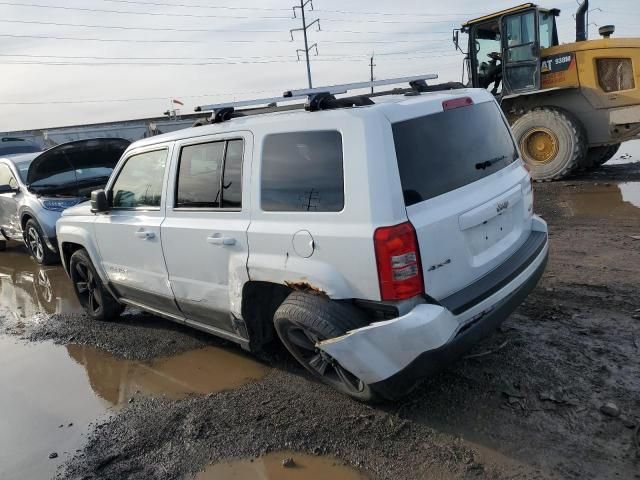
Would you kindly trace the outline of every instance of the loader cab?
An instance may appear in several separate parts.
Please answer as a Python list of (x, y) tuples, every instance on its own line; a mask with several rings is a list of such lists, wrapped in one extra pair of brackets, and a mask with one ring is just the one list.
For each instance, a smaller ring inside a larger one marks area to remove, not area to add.
[(460, 30), (469, 36), (468, 60), (469, 78), (474, 87), (489, 89), (494, 95), (501, 97), (508, 95), (539, 90), (541, 86), (541, 50), (558, 44), (557, 26), (555, 20), (560, 11), (541, 9), (533, 4), (527, 4), (469, 21)]

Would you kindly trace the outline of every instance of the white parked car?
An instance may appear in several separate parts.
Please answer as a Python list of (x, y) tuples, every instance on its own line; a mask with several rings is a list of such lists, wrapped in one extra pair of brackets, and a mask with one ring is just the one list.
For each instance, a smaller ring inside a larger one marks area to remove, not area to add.
[(125, 152), (104, 191), (93, 192), (92, 201), (66, 210), (56, 228), (63, 262), (90, 317), (109, 321), (129, 305), (210, 332), (254, 351), (277, 336), (300, 363), (321, 380), (360, 400), (397, 397), (412, 388), (417, 380), (450, 362), (507, 318), (536, 285), (546, 265), (548, 251), (547, 224), (533, 213), (533, 193), (529, 176), (501, 110), (489, 93), (476, 89), (422, 93), (420, 84), (412, 83), (415, 92), (338, 99), (320, 89), (299, 93), (310, 97), (306, 109), (234, 111), (229, 105), (213, 106), (215, 123), (138, 141)]

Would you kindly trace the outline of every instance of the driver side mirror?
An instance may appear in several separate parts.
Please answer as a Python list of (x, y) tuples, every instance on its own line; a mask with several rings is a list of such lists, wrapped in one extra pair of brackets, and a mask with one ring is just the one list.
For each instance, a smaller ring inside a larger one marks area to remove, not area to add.
[(0, 194), (15, 193), (20, 191), (19, 188), (8, 184), (2, 184), (4, 185), (0, 185)]
[(91, 193), (91, 211), (94, 213), (107, 212), (110, 208), (106, 192), (102, 190), (96, 190)]

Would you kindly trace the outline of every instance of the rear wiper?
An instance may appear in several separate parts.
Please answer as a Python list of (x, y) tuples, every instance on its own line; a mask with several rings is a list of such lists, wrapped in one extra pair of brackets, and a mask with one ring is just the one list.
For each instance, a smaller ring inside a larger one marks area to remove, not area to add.
[(483, 170), (488, 168), (492, 166), (494, 164), (507, 158), (504, 154), (503, 156), (493, 158), (484, 162), (476, 163), (475, 168), (479, 170)]

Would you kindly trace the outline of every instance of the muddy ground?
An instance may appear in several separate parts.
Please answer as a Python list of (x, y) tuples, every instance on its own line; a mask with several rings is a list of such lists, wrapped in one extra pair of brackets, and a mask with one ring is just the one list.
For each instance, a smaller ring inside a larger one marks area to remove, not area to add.
[(371, 479), (566, 478), (640, 479), (640, 163), (616, 164), (560, 182), (535, 185), (536, 210), (549, 222), (551, 245), (550, 264), (538, 288), (496, 333), (477, 346), (468, 356), (425, 383), (404, 400), (371, 407), (351, 400), (314, 381), (277, 347), (257, 359), (222, 341), (132, 310), (115, 323), (91, 323), (77, 309), (72, 300), (62, 309), (59, 303), (70, 295), (63, 275), (54, 269), (47, 278), (54, 278), (55, 307), (51, 307), (51, 293), (29, 304), (0, 307), (0, 334), (33, 342), (52, 341), (59, 344), (96, 347), (121, 359), (149, 362), (206, 347), (225, 350), (259, 363), (265, 374), (241, 386), (214, 393), (196, 390), (180, 398), (158, 391), (133, 390), (130, 398), (89, 428), (85, 443), (74, 455), (72, 451), (57, 470), (58, 478), (85, 479), (159, 479), (190, 478), (209, 464), (235, 458), (253, 458), (284, 450), (334, 457)]

